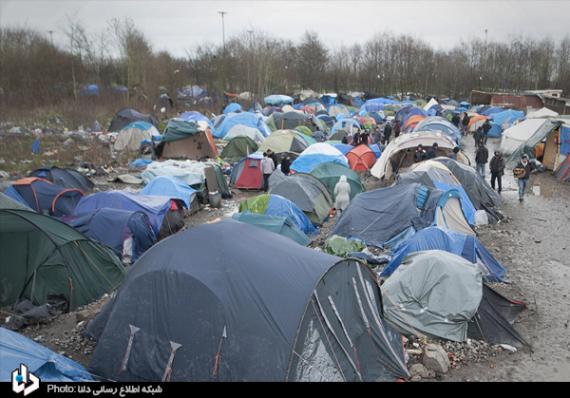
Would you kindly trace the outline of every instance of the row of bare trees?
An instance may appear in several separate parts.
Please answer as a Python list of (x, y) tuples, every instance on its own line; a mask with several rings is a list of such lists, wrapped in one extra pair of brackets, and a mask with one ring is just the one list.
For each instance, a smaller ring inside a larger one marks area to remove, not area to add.
[(462, 41), (449, 50), (437, 49), (424, 40), (407, 35), (379, 34), (364, 42), (336, 48), (328, 48), (314, 32), (306, 32), (297, 43), (255, 31), (247, 31), (228, 40), (225, 47), (205, 43), (186, 53), (185, 57), (176, 57), (164, 51), (154, 52), (149, 40), (131, 20), (111, 20), (106, 31), (98, 35), (89, 33), (80, 24), (70, 21), (66, 30), (68, 45), (54, 45), (47, 36), (30, 29), (0, 28), (0, 105), (4, 108), (15, 106), (32, 108), (64, 101), (81, 101), (81, 87), (88, 83), (96, 83), (105, 91), (100, 97), (117, 96), (111, 88), (116, 85), (128, 86), (129, 91), (120, 98), (125, 103), (138, 104), (144, 109), (150, 107), (158, 95), (159, 87), (165, 87), (173, 96), (177, 88), (191, 84), (202, 85), (220, 101), (224, 91), (236, 92), (249, 91), (261, 97), (271, 93), (291, 93), (298, 89), (309, 88), (318, 91), (365, 91), (379, 95), (407, 92), (466, 98), (472, 89), (513, 90), (559, 88), (570, 94), (570, 37), (537, 40), (524, 37), (515, 37), (505, 42), (479, 40)]

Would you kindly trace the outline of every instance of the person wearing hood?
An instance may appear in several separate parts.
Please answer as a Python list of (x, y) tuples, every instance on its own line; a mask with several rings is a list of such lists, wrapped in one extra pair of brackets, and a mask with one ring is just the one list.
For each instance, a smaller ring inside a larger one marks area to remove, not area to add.
[(341, 175), (339, 180), (334, 189), (335, 201), (335, 209), (342, 213), (348, 206), (350, 202), (350, 198), (351, 188), (349, 184), (345, 175)]
[(528, 155), (523, 154), (517, 166), (513, 169), (513, 173), (514, 177), (518, 179), (519, 195), (519, 202), (523, 202), (524, 198), (524, 194), (527, 187), (531, 172), (534, 170), (534, 166), (529, 160)]
[(495, 151), (494, 155), (489, 164), (490, 168), (491, 176), (491, 186), (495, 191), (495, 182), (497, 182), (498, 193), (500, 194), (502, 190), (502, 177), (504, 174), (505, 162), (500, 151)]
[(489, 153), (485, 145), (481, 143), (477, 150), (475, 158), (476, 164), (477, 173), (483, 178), (485, 178), (485, 170), (488, 159)]

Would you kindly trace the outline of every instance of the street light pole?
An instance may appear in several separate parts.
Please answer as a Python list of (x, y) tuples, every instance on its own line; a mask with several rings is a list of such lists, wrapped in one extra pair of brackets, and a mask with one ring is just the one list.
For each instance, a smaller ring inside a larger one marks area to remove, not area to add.
[(219, 11), (217, 12), (221, 15), (222, 25), (222, 30), (223, 48), (225, 54), (225, 32), (224, 19), (224, 15), (228, 13), (224, 11)]

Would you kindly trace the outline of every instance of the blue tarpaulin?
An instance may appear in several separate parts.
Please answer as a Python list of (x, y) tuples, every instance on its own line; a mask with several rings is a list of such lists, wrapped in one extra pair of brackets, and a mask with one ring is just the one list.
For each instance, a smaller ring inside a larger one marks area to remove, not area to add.
[(0, 381), (8, 383), (12, 381), (12, 372), (20, 367), (20, 364), (25, 364), (32, 373), (40, 378), (41, 382), (79, 382), (94, 381), (85, 368), (78, 363), (54, 352), (49, 349), (18, 333), (14, 332), (0, 326)]
[(178, 199), (182, 201), (189, 210), (190, 204), (196, 192), (196, 191), (183, 181), (175, 177), (169, 176), (158, 176), (151, 180), (140, 192), (143, 195), (151, 195), (166, 196), (172, 199)]
[(560, 148), (560, 152), (562, 155), (566, 155), (570, 154), (570, 126), (562, 126), (560, 130), (560, 144), (561, 142)]
[(292, 201), (279, 195), (271, 194), (267, 207), (264, 214), (275, 216), (282, 216), (291, 218), (301, 231), (308, 235), (310, 235), (318, 232), (312, 223), (302, 210), (297, 207)]
[(224, 108), (223, 113), (226, 114), (232, 113), (234, 112), (238, 112), (242, 111), (242, 107), (240, 104), (233, 102), (231, 103), (230, 103)]
[(261, 116), (250, 112), (242, 112), (240, 113), (233, 113), (227, 114), (223, 121), (221, 123), (214, 131), (213, 136), (217, 138), (223, 138), (229, 131), (233, 127), (237, 125), (243, 125), (249, 127), (255, 128), (261, 132), (264, 137), (268, 137), (271, 133), (271, 131), (262, 119)]

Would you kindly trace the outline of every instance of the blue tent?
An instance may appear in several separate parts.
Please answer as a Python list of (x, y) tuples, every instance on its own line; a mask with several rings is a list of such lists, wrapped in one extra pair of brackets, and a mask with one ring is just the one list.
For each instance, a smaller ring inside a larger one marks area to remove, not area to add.
[(49, 349), (18, 333), (14, 332), (0, 326), (0, 381), (10, 383), (12, 380), (12, 372), (20, 367), (21, 364), (25, 364), (30, 372), (39, 377), (42, 382), (81, 382), (94, 381), (85, 368), (78, 363), (70, 359), (56, 353)]
[(287, 217), (271, 216), (247, 212), (242, 213), (236, 213), (232, 218), (238, 221), (246, 223), (281, 235), (289, 238), (303, 246), (307, 246), (310, 242), (309, 238), (305, 235), (291, 219)]
[(197, 122), (202, 121), (206, 122), (212, 128), (213, 126), (211, 121), (206, 116), (199, 112), (195, 111), (188, 111), (179, 115), (178, 118), (187, 121), (193, 121), (197, 123)]
[(132, 251), (130, 254), (132, 262), (136, 261), (143, 253), (156, 243), (157, 238), (155, 233), (146, 214), (140, 211), (130, 211), (107, 208), (102, 208), (89, 213), (75, 215), (64, 220), (68, 223), (68, 224), (91, 239), (103, 244), (112, 249), (119, 258), (123, 258), (123, 244), (126, 239), (132, 238)]
[(461, 133), (457, 127), (445, 119), (441, 117), (427, 117), (418, 123), (414, 129), (414, 132), (419, 131), (440, 131), (445, 134), (451, 138), (457, 143), (459, 144), (461, 140)]
[(231, 102), (224, 108), (223, 113), (226, 114), (243, 111), (242, 110), (242, 106), (240, 104), (233, 102)]
[(381, 156), (382, 151), (379, 146), (378, 144), (372, 144), (367, 146), (369, 146), (369, 147), (374, 153), (377, 159), (378, 158)]
[(86, 85), (81, 89), (80, 94), (82, 96), (97, 96), (100, 94), (100, 90), (97, 84), (89, 84), (87, 85)]
[(525, 117), (524, 111), (518, 111), (509, 109), (501, 112), (493, 113), (491, 116), (492, 121), (499, 125), (499, 126), (503, 128), (505, 124), (511, 125), (517, 120), (521, 119)]
[(360, 129), (361, 127), (358, 121), (354, 119), (348, 118), (343, 118), (339, 120), (332, 126), (331, 133), (332, 134), (341, 129), (345, 129), (352, 130)]
[(495, 113), (499, 113), (504, 111), (504, 109), (499, 107), (494, 107), (490, 106), (488, 107), (484, 107), (480, 109), (479, 114), (487, 116), (489, 116)]
[(336, 104), (337, 102), (336, 96), (328, 95), (325, 94), (320, 96), (320, 99), (323, 103), (328, 109), (328, 106)]
[(323, 114), (321, 114), (316, 116), (317, 119), (321, 120), (331, 129), (335, 122), (334, 120), (331, 116)]
[(381, 98), (374, 98), (366, 101), (361, 107), (361, 109), (366, 111), (367, 112), (376, 112), (384, 110), (385, 106), (388, 105), (394, 105), (399, 103), (400, 102), (387, 98), (379, 97)]
[(459, 214), (449, 205), (453, 203), (450, 199), (454, 198), (461, 201), (460, 195), (457, 190), (443, 191), (417, 183), (410, 183), (391, 186), (361, 193), (355, 197), (337, 222), (331, 233), (349, 238), (357, 238), (364, 241), (368, 245), (380, 247), (387, 246), (391, 247), (415, 231), (434, 225), (445, 226), (470, 235), (474, 234), (465, 219), (463, 214)]
[(345, 144), (339, 143), (341, 144), (333, 144), (333, 146), (337, 149), (344, 155), (354, 149), (353, 145)]
[(149, 195), (166, 196), (172, 199), (179, 199), (184, 203), (187, 209), (189, 209), (193, 198), (196, 193), (196, 191), (183, 181), (175, 177), (169, 176), (157, 176), (150, 181), (139, 193), (143, 195)]
[(321, 164), (330, 162), (340, 164), (344, 166), (348, 167), (348, 162), (345, 156), (335, 156), (323, 154), (309, 154), (297, 157), (291, 165), (291, 169), (298, 173), (309, 173), (316, 167)]
[(427, 113), (422, 109), (418, 107), (412, 105), (408, 105), (398, 111), (395, 115), (395, 119), (399, 121), (402, 127), (403, 126), (404, 126), (407, 120), (412, 116), (417, 115), (421, 115), (427, 117)]
[(82, 198), (75, 209), (75, 214), (83, 214), (93, 212), (102, 208), (107, 208), (131, 211), (141, 211), (147, 215), (155, 233), (158, 235), (165, 217), (170, 209), (171, 203), (171, 198), (164, 196), (157, 196), (141, 195), (120, 191), (108, 191), (104, 192), (98, 192)]
[(388, 277), (393, 273), (407, 255), (416, 252), (428, 250), (443, 250), (463, 257), (469, 261), (480, 266), (484, 274), (485, 279), (489, 282), (496, 282), (503, 281), (506, 273), (506, 269), (494, 257), (475, 236), (467, 235), (440, 228), (435, 226), (426, 228), (415, 233), (412, 237), (405, 241), (394, 250), (394, 254), (389, 264), (381, 273), (380, 277)]
[(292, 99), (294, 98), (284, 95), (270, 95), (266, 97), (265, 96), (264, 101), (266, 105), (279, 106), (287, 104), (292, 104), (294, 100)]
[(250, 112), (242, 112), (238, 113), (228, 113), (219, 126), (213, 131), (213, 136), (217, 138), (223, 138), (228, 133), (230, 129), (236, 125), (243, 125), (257, 129), (266, 137), (270, 135), (271, 131), (263, 120), (261, 116)]

